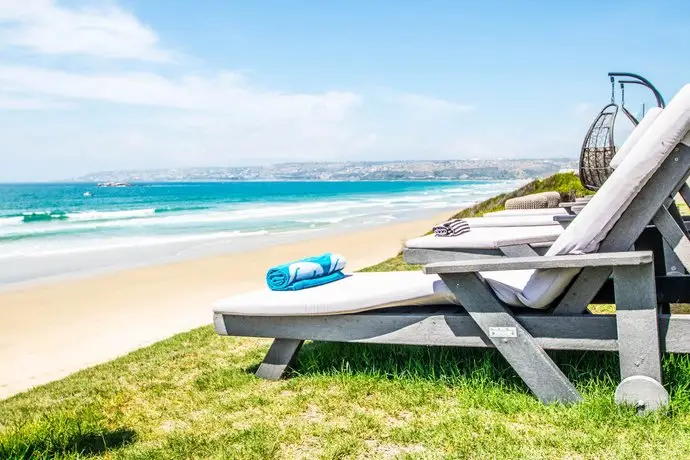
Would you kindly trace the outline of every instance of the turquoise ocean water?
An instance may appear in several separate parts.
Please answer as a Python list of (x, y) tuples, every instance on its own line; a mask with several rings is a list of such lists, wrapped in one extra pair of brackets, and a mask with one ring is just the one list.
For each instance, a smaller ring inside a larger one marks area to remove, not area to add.
[(0, 184), (0, 285), (53, 276), (225, 251), (247, 249), (271, 242), (290, 241), (329, 232), (379, 225), (437, 214), (445, 209), (455, 210), (501, 192), (514, 189), (519, 183), (515, 181), (459, 181), (455, 182), (239, 182), (217, 183), (146, 183), (120, 188), (97, 187), (93, 184)]

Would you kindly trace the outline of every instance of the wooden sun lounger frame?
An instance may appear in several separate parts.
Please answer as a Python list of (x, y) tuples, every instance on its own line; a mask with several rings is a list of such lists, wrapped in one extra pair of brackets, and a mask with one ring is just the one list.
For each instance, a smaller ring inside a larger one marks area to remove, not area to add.
[[(438, 274), (464, 307), (405, 307), (331, 316), (254, 316), (214, 314), (215, 330), (222, 335), (275, 338), (256, 375), (274, 380), (281, 377), (305, 340), (475, 347), (496, 347), (536, 396), (544, 402), (573, 403), (583, 399), (578, 391), (546, 353), (546, 349), (619, 351), (621, 382), (616, 389), (616, 402), (636, 405), (640, 411), (652, 410), (668, 402), (668, 394), (662, 384), (660, 352), (690, 353), (690, 315), (660, 314), (658, 286), (666, 286), (655, 279), (653, 254), (648, 251), (630, 252), (648, 222), (652, 221), (684, 266), (690, 269), (690, 242), (668, 209), (671, 204), (668, 198), (679, 192), (690, 174), (690, 147), (679, 144), (642, 189), (602, 242), (598, 254), (539, 257), (529, 245), (519, 243), (506, 257), (434, 262), (424, 266), (425, 273)], [(568, 267), (583, 268), (567, 290), (548, 311), (533, 311), (517, 314), (499, 301), (478, 272), (485, 271)], [(612, 273), (617, 315), (590, 315), (586, 308), (610, 281)]]

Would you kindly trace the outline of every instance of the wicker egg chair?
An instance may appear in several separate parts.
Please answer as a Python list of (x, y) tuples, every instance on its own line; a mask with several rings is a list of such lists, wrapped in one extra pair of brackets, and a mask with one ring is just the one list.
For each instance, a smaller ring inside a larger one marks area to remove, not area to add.
[(579, 164), (579, 175), (581, 183), (588, 191), (597, 191), (610, 175), (612, 171), (610, 163), (616, 152), (614, 140), (614, 128), (619, 106), (612, 102), (603, 108), (590, 126), (582, 146)]
[[(591, 191), (598, 190), (611, 173), (610, 163), (616, 152), (614, 140), (614, 129), (619, 106), (635, 127), (640, 122), (625, 108), (625, 84), (631, 84), (644, 86), (651, 90), (659, 107), (663, 108), (665, 104), (663, 97), (650, 81), (637, 74), (625, 72), (611, 72), (608, 74), (611, 84), (611, 101), (601, 111), (591, 125), (584, 140), (581, 151), (579, 169), (580, 179), (582, 186)], [(627, 77), (627, 80), (619, 80), (621, 92), (621, 102), (620, 106), (615, 103), (614, 81), (616, 77)]]

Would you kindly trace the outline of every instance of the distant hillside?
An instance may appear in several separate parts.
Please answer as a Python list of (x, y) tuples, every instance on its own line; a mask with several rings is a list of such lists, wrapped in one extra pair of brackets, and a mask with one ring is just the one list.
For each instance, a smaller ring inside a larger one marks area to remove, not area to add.
[(435, 160), (413, 161), (297, 163), (284, 163), (267, 166), (235, 167), (206, 167), (171, 169), (110, 171), (91, 174), (73, 179), (77, 181), (95, 182), (116, 181), (139, 182), (174, 181), (236, 181), (259, 180), (407, 180), (522, 179), (547, 176), (565, 169), (572, 169), (576, 167), (576, 159), (491, 159), (487, 160), (473, 159), (471, 160)]

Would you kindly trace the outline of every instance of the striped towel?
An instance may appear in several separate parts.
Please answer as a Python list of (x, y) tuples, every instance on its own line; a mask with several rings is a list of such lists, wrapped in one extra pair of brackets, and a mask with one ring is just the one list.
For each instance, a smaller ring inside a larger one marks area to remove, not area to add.
[(461, 219), (453, 219), (446, 222), (444, 222), (434, 227), (433, 230), (435, 236), (440, 237), (457, 236), (470, 231), (470, 227), (468, 223)]

